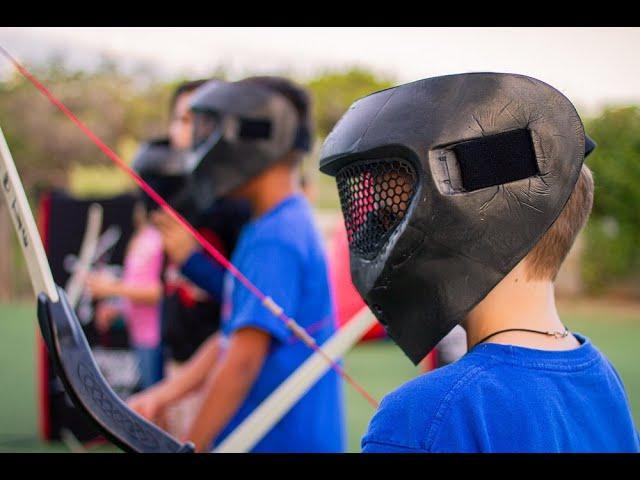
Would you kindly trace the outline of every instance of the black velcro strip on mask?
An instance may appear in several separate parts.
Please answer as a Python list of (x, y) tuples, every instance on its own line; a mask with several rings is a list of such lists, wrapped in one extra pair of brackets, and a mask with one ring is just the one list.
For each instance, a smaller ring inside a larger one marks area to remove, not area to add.
[(261, 139), (268, 139), (271, 135), (271, 122), (267, 120), (247, 119), (242, 119), (240, 122), (239, 137), (258, 140)]
[(467, 191), (472, 191), (491, 186), (498, 185), (534, 176), (539, 173), (535, 152), (529, 130), (522, 129), (510, 131), (490, 136), (475, 139), (459, 143), (450, 147), (454, 152), (459, 164), (463, 189)]

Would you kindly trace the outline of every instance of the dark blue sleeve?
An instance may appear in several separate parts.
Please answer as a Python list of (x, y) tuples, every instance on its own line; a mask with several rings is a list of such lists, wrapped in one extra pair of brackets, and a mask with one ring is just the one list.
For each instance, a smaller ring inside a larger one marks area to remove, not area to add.
[(193, 283), (204, 290), (217, 301), (221, 302), (224, 273), (224, 268), (208, 257), (202, 251), (198, 251), (191, 254), (191, 255), (181, 267), (181, 273)]
[[(302, 278), (302, 262), (299, 253), (292, 247), (279, 242), (270, 242), (252, 248), (242, 263), (244, 274), (263, 292), (270, 297), (290, 316), (295, 315), (299, 308), (300, 302)], [(276, 339), (282, 342), (288, 341), (292, 334), (283, 321), (268, 310), (257, 297), (249, 293), (247, 289), (236, 283), (233, 301), (233, 311), (229, 322), (225, 327), (225, 333), (229, 334), (241, 328), (252, 327), (266, 332)]]
[(412, 390), (406, 383), (403, 387), (385, 396), (382, 401), (378, 410), (371, 420), (366, 433), (361, 442), (362, 453), (426, 453), (430, 451), (424, 446), (423, 437), (426, 433), (425, 424), (419, 416), (412, 410), (416, 401), (415, 395), (406, 395)]

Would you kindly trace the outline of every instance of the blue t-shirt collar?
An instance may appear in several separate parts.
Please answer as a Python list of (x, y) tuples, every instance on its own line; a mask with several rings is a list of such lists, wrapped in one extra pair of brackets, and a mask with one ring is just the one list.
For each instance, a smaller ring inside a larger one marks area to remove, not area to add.
[(498, 358), (502, 361), (516, 365), (565, 370), (575, 370), (586, 367), (599, 359), (599, 352), (588, 338), (578, 333), (572, 332), (581, 345), (577, 348), (569, 350), (545, 350), (535, 349), (519, 346), (494, 343), (483, 343), (472, 348), (467, 354), (478, 354)]

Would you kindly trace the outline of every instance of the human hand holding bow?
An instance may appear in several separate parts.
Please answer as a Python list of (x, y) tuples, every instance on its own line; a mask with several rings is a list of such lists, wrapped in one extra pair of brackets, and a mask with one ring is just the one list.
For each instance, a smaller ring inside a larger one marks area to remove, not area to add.
[(181, 265), (197, 250), (198, 244), (191, 234), (178, 222), (163, 211), (157, 211), (152, 214), (152, 223), (159, 231), (162, 236), (165, 251), (172, 262)]

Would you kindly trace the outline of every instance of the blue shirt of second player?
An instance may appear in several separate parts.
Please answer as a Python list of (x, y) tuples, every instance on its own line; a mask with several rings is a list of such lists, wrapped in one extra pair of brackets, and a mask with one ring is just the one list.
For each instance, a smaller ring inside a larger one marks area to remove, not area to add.
[[(321, 344), (336, 331), (334, 308), (330, 292), (325, 255), (319, 234), (314, 224), (310, 206), (302, 195), (292, 195), (268, 212), (247, 224), (243, 230), (231, 261), (261, 290), (265, 292)], [(223, 334), (228, 337), (238, 329), (249, 327), (266, 331), (272, 338), (270, 348), (261, 371), (240, 409), (213, 443), (218, 444), (236, 427), (313, 352), (296, 338), (282, 321), (266, 310), (260, 301), (230, 275), (226, 273), (223, 292), (222, 323)], [(254, 448), (252, 452), (340, 452), (345, 450), (345, 435), (342, 382), (334, 371), (330, 371), (298, 401), (298, 402)]]

